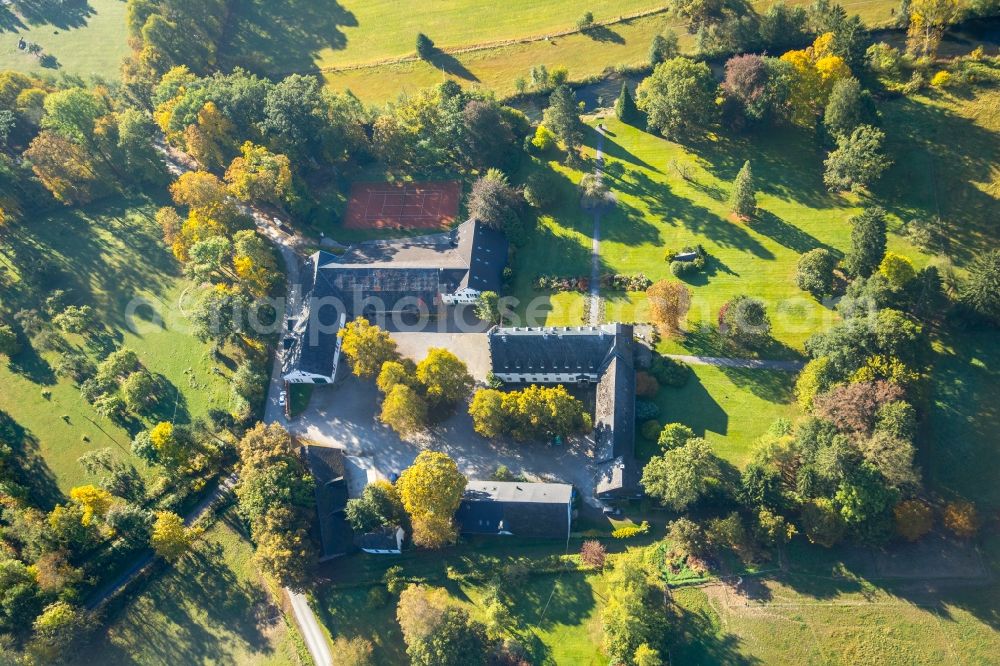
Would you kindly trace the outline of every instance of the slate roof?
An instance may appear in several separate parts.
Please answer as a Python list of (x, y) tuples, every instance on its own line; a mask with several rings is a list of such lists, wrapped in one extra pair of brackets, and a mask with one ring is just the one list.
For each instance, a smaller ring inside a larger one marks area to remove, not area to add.
[(358, 547), (362, 549), (379, 550), (397, 550), (396, 531), (398, 527), (392, 526), (387, 526), (375, 531), (364, 534), (357, 538), (356, 543)]
[(441, 293), (453, 293), (466, 286), (481, 291), (500, 291), (509, 243), (502, 232), (488, 228), (474, 220), (468, 220), (450, 232), (405, 239), (361, 242), (350, 247), (341, 255), (320, 250), (308, 258), (302, 269), (301, 306), (286, 337), (283, 370), (285, 374), (297, 370), (330, 377), (335, 353), (337, 325), (341, 312), (349, 319), (378, 312), (391, 312), (422, 303), (429, 311), (434, 309)]
[(493, 328), (488, 335), (493, 371), (527, 374), (570, 373), (597, 375), (595, 418), (595, 459), (597, 463), (596, 495), (608, 497), (633, 495), (637, 492), (640, 473), (639, 466), (634, 457), (635, 426), (635, 380), (633, 326), (624, 324), (608, 324), (600, 326), (540, 328)]
[(489, 335), (489, 348), (494, 372), (537, 373), (557, 373), (578, 372), (582, 374), (599, 374), (613, 355), (615, 347), (615, 334), (613, 326), (600, 327), (560, 327), (494, 328)]
[(516, 536), (558, 538), (565, 538), (569, 530), (569, 513), (572, 500), (572, 486), (566, 484), (486, 481), (469, 480), (455, 518), (463, 534), (496, 534), (501, 531), (510, 532)]
[(345, 475), (343, 450), (330, 447), (314, 446), (305, 446), (306, 456), (315, 484), (315, 491), (321, 549), (320, 559), (329, 559), (347, 553), (352, 543), (352, 531), (344, 513), (348, 498), (348, 490)]

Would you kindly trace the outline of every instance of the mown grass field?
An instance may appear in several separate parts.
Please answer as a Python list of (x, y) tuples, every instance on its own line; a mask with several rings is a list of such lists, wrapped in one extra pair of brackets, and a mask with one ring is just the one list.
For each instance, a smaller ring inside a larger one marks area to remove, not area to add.
[[(453, 0), (445, 5), (463, 5), (458, 15), (489, 11), (488, 31), (471, 30), (460, 20), (440, 32), (425, 28), (422, 22), (407, 16), (405, 26), (399, 26), (391, 35), (387, 26), (397, 25), (391, 13), (385, 14), (390, 19), (365, 23), (365, 12), (354, 12), (359, 25), (343, 29), (347, 38), (343, 50), (332, 49), (319, 51), (316, 61), (330, 87), (340, 90), (349, 89), (366, 102), (379, 103), (394, 99), (401, 92), (411, 92), (451, 78), (465, 85), (484, 87), (503, 97), (516, 93), (515, 82), (518, 77), (528, 78), (532, 67), (543, 63), (547, 68), (566, 67), (572, 81), (580, 81), (619, 66), (645, 65), (651, 38), (669, 28), (679, 34), (682, 51), (694, 49), (694, 37), (688, 34), (683, 22), (665, 13), (642, 17), (593, 30), (588, 34), (575, 34), (539, 41), (504, 45), (438, 58), (429, 62), (415, 61), (380, 64), (372, 67), (336, 69), (386, 59), (388, 52), (398, 56), (412, 55), (416, 33), (423, 30), (441, 47), (465, 48), (472, 44), (555, 33), (570, 28), (587, 7), (560, 2), (545, 6), (545, 11), (520, 0), (504, 5), (503, 12), (496, 12), (486, 3)], [(896, 3), (886, 0), (863, 0), (844, 3), (849, 12), (858, 13), (870, 26), (886, 25), (891, 19)], [(616, 2), (590, 7), (598, 21), (660, 7), (664, 3), (646, 2)], [(766, 11), (769, 1), (752, 2), (758, 11)], [(789, 4), (811, 4), (805, 0), (789, 0)], [(360, 39), (355, 34), (368, 36), (363, 45)], [(621, 5), (621, 11), (610, 8)], [(436, 17), (436, 9), (428, 17)]]
[(783, 577), (779, 580), (767, 580), (759, 587), (767, 601), (747, 601), (721, 585), (677, 590), (673, 595), (691, 626), (698, 628), (699, 640), (679, 644), (670, 656), (684, 664), (837, 664), (860, 663), (897, 664), (988, 664), (993, 662), (1000, 640), (988, 619), (995, 589), (966, 589), (952, 603), (934, 595), (914, 595), (905, 590), (880, 589), (870, 585), (860, 591), (842, 592), (837, 581), (808, 580), (809, 593), (796, 588), (804, 580), (794, 577)]
[[(111, 79), (118, 78), (120, 61), (128, 52), (125, 21), (126, 3), (121, 0), (88, 0), (84, 2), (53, 2), (23, 3), (34, 10), (20, 14), (8, 7), (0, 7), (0, 70), (9, 69), (27, 72), (54, 72), (84, 76), (97, 75)], [(55, 62), (44, 68), (39, 58), (17, 48), (19, 37), (43, 46), (43, 53), (55, 57)]]
[(309, 663), (303, 659), (304, 647), (295, 629), (290, 629), (251, 560), (252, 546), (230, 510), (211, 528), (189, 556), (138, 590), (135, 597), (121, 610), (110, 618), (110, 626), (72, 663), (125, 665), (232, 664), (263, 666), (288, 666)]
[[(101, 342), (132, 348), (149, 371), (162, 376), (169, 390), (159, 397), (156, 417), (185, 423), (205, 416), (211, 408), (227, 409), (230, 394), (226, 376), (209, 354), (209, 346), (194, 339), (178, 304), (187, 286), (172, 255), (165, 249), (152, 216), (156, 207), (148, 199), (116, 200), (88, 208), (65, 210), (32, 221), (7, 237), (3, 267), (35, 265), (41, 270), (41, 290), (33, 294), (24, 289), (17, 273), (4, 288), (2, 304), (5, 309), (41, 308), (41, 302), (54, 288), (65, 289), (69, 304), (92, 306), (105, 329), (99, 335)], [(107, 447), (145, 469), (131, 454), (128, 431), (97, 415), (69, 379), (56, 377), (52, 367), (57, 355), (26, 349), (11, 362), (0, 364), (0, 409), (24, 431), (24, 447), (44, 460), (38, 471), (63, 492), (88, 478), (76, 459), (88, 450)], [(99, 358), (91, 340), (66, 334), (67, 341)]]

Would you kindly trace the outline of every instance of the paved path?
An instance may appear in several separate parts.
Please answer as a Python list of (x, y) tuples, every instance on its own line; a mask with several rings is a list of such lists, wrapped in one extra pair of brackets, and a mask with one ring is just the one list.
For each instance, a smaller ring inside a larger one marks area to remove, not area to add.
[(334, 661), (331, 649), (324, 632), (304, 595), (286, 590), (291, 603), (293, 614), (312, 658), (317, 666), (333, 666)]
[[(588, 319), (589, 325), (598, 325), (600, 317), (600, 253), (600, 205), (593, 212), (594, 224), (592, 240), (591, 272), (590, 283), (590, 297)], [(595, 174), (598, 179), (602, 179), (604, 158), (603, 151), (604, 135), (602, 131), (598, 129), (598, 140), (596, 148), (596, 159)]]
[[(240, 209), (253, 218), (260, 233), (269, 239), (278, 249), (285, 264), (288, 293), (286, 301), (286, 313), (294, 312), (295, 302), (302, 296), (299, 292), (299, 277), (301, 256), (308, 245), (304, 238), (294, 233), (286, 233), (276, 228), (270, 216), (256, 208), (240, 203)], [(311, 656), (317, 666), (333, 666), (333, 657), (327, 638), (305, 596), (286, 588), (285, 592), (289, 597), (295, 619)], [(281, 365), (280, 354), (275, 353), (265, 408), (264, 421), (268, 423), (275, 422), (284, 423), (284, 409), (278, 405), (278, 394), (285, 387), (281, 375)], [(169, 172), (175, 176), (197, 169), (198, 165), (190, 156), (162, 142), (158, 147)], [(129, 572), (129, 580), (151, 562), (148, 561)], [(234, 475), (225, 481), (229, 489), (236, 483)], [(202, 511), (211, 503), (206, 502), (198, 508)]]
[(776, 370), (790, 372), (797, 372), (804, 366), (803, 362), (797, 361), (764, 360), (687, 355), (667, 354), (665, 356), (694, 365), (702, 365), (746, 369), (759, 369)]
[[(120, 574), (117, 578), (95, 592), (91, 598), (87, 600), (86, 607), (90, 610), (100, 607), (103, 603), (116, 594), (130, 583), (154, 562), (155, 556), (152, 551), (147, 551), (144, 555), (125, 571)], [(205, 498), (191, 511), (184, 518), (184, 524), (190, 526), (207, 511), (212, 504), (230, 492), (236, 483), (237, 477), (235, 473), (221, 481), (213, 492)]]

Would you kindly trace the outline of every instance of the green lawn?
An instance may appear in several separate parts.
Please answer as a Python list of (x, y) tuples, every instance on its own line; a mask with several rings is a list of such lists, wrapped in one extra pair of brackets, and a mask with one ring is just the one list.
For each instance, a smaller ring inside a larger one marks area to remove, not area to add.
[(672, 659), (685, 664), (837, 664), (860, 663), (883, 664), (993, 664), (1000, 642), (997, 632), (989, 625), (997, 587), (964, 589), (953, 601), (946, 595), (913, 593), (909, 591), (850, 585), (851, 591), (842, 590), (845, 581), (785, 577), (753, 583), (760, 598), (748, 602), (719, 586), (674, 590), (673, 597), (681, 610), (678, 624), (687, 639), (672, 650)]
[[(705, 366), (692, 366), (693, 375), (684, 387), (678, 389), (669, 387), (662, 388), (656, 399), (661, 410), (660, 423), (679, 422), (689, 426), (700, 436), (704, 436), (712, 445), (715, 453), (733, 465), (741, 467), (747, 463), (754, 443), (777, 418), (794, 418), (799, 412), (793, 401), (794, 374), (780, 371), (736, 369)], [(640, 437), (637, 441), (640, 452), (658, 453), (656, 444), (645, 441)]]
[[(0, 70), (9, 69), (27, 72), (52, 71), (86, 77), (93, 75), (114, 79), (118, 77), (120, 61), (128, 52), (125, 21), (126, 3), (121, 0), (89, 0), (58, 2), (26, 2), (21, 4), (36, 9), (19, 14), (6, 7), (0, 7)], [(19, 37), (43, 46), (43, 55), (54, 56), (55, 62), (43, 64), (37, 57), (17, 48)]]
[(122, 610), (111, 618), (109, 627), (73, 664), (157, 665), (194, 664), (287, 665), (306, 663), (301, 658), (300, 640), (295, 629), (290, 629), (251, 561), (252, 547), (231, 511), (210, 529), (191, 555), (144, 586)]
[[(8, 236), (6, 249), (0, 263), (12, 283), (4, 288), (0, 307), (11, 312), (26, 308), (37, 308), (54, 287), (67, 290), (69, 303), (91, 305), (105, 329), (87, 338), (67, 334), (69, 344), (101, 357), (94, 345), (123, 345), (135, 350), (148, 370), (163, 377), (167, 388), (159, 400), (156, 417), (184, 422), (205, 416), (210, 409), (227, 409), (229, 397), (228, 374), (209, 356), (209, 347), (193, 338), (179, 304), (187, 284), (180, 276), (176, 262), (164, 247), (152, 216), (156, 207), (147, 199), (118, 200), (83, 209), (67, 209), (33, 221)], [(9, 363), (0, 364), (0, 410), (14, 423), (28, 455), (35, 458), (39, 480), (64, 491), (88, 478), (75, 460), (87, 450), (108, 447), (142, 467), (130, 454), (130, 432), (97, 415), (70, 381), (56, 377), (51, 364), (57, 358), (51, 353), (39, 354), (28, 348)], [(37, 289), (29, 289), (16, 272), (10, 273), (10, 259), (19, 267), (35, 265)]]

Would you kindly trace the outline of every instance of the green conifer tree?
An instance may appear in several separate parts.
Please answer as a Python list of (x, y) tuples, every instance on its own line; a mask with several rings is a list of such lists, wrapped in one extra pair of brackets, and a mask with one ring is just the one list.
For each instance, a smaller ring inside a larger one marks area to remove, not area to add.
[(623, 81), (620, 93), (616, 101), (614, 109), (616, 117), (623, 122), (629, 124), (634, 124), (639, 116), (639, 111), (633, 98), (631, 93), (628, 88), (627, 83)]
[(752, 217), (756, 212), (756, 196), (750, 162), (746, 161), (734, 180), (730, 200), (731, 211), (741, 218), (746, 219)]

